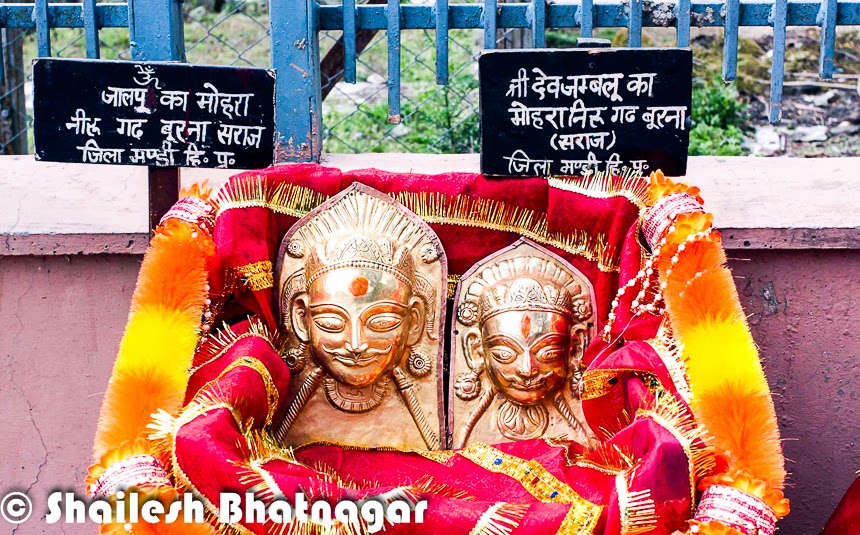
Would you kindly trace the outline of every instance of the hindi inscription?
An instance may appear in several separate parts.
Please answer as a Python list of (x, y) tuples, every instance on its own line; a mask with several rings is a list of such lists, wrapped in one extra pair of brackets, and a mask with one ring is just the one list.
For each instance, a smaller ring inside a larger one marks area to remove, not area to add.
[(602, 49), (490, 51), (483, 53), (479, 61), (482, 140), (481, 171), (489, 175), (518, 176), (582, 175), (599, 172), (619, 174), (626, 168), (642, 175), (659, 168), (671, 176), (685, 175), (689, 140), (692, 81), (692, 57), (689, 49)]
[(268, 70), (256, 68), (207, 66), (172, 63), (47, 59), (34, 61), (34, 136), (36, 159), (49, 161), (179, 167), (262, 168), (272, 164), (274, 149), (274, 73)]

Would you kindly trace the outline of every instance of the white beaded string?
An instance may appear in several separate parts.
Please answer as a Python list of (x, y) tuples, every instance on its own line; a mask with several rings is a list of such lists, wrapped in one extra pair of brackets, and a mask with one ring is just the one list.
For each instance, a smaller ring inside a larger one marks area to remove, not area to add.
[[(641, 289), (631, 303), (632, 312), (634, 317), (647, 313), (658, 314), (664, 312), (664, 308), (657, 305), (664, 302), (663, 291), (667, 287), (667, 282), (660, 282), (658, 287), (653, 293), (653, 299), (649, 301), (647, 299), (652, 279), (656, 272), (654, 267), (670, 236), (677, 230), (674, 221), (668, 228), (665, 234), (654, 248), (652, 253), (637, 274), (618, 289), (616, 296), (611, 303), (611, 307), (607, 322), (603, 329), (602, 336), (605, 341), (609, 341), (612, 327), (617, 316), (617, 309), (626, 291), (634, 289), (641, 281)], [(691, 234), (680, 244), (670, 260), (670, 264), (666, 271), (666, 277), (671, 276), (673, 269), (680, 260), (679, 254), (685, 250), (688, 244), (707, 238), (711, 232), (711, 228)]]
[[(607, 322), (602, 333), (604, 340), (608, 341), (612, 327), (617, 316), (616, 311), (627, 290), (636, 287), (637, 283), (642, 282), (642, 288), (631, 304), (635, 317), (644, 311), (657, 312), (656, 304), (662, 300), (661, 290), (657, 290), (654, 294), (654, 300), (650, 303), (644, 303), (647, 293), (650, 283), (650, 279), (654, 273), (653, 266), (667, 242), (668, 236), (672, 234), (676, 229), (674, 223), (668, 228), (666, 234), (654, 248), (650, 258), (645, 263), (643, 269), (640, 269), (636, 276), (628, 281), (618, 289), (615, 299), (611, 302), (611, 307)], [(639, 307), (643, 302), (645, 307)]]

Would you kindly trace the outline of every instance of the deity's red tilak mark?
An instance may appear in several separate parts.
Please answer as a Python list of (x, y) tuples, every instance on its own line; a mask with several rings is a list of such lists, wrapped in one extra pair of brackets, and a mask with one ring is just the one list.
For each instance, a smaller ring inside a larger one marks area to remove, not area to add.
[(355, 278), (350, 284), (349, 289), (352, 294), (356, 297), (360, 297), (366, 295), (369, 287), (369, 283), (366, 278), (361, 276)]
[(531, 317), (527, 314), (522, 317), (521, 323), (521, 334), (524, 339), (528, 339), (529, 335), (531, 331)]

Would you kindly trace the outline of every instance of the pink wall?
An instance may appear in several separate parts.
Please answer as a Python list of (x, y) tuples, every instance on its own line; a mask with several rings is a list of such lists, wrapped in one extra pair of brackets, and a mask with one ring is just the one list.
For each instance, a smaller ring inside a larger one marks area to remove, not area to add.
[(817, 535), (860, 467), (860, 383), (857, 379), (860, 347), (860, 251), (788, 251), (777, 251), (729, 251), (731, 257), (749, 259), (732, 261), (732, 265), (744, 307), (750, 317), (753, 334), (760, 347), (779, 416), (788, 470), (792, 472), (786, 494), (792, 500), (792, 511), (778, 532), (793, 535)]
[[(29, 490), (38, 514), (44, 513), (47, 494), (56, 489), (78, 489), (90, 462), (90, 448), (98, 411), (124, 324), (140, 258), (128, 255), (76, 256), (0, 257), (0, 357), (3, 361), (0, 389), (0, 491)], [(741, 295), (763, 355), (779, 414), (792, 476), (787, 494), (792, 500), (792, 514), (781, 525), (780, 534), (811, 535), (818, 532), (860, 466), (860, 416), (860, 382), (855, 380), (860, 342), (860, 315), (853, 310), (860, 300), (860, 251), (729, 251)], [(47, 526), (35, 516), (16, 531), (20, 535), (61, 532), (57, 526)], [(64, 534), (95, 534), (93, 526), (63, 526)]]
[[(128, 312), (128, 307), (139, 267), (140, 256), (106, 256), (0, 257), (0, 358), (3, 364), (0, 373), (0, 495), (12, 490), (26, 491), (34, 502), (34, 515), (14, 533), (21, 535), (40, 533), (75, 535), (98, 533), (93, 525), (49, 526), (36, 517), (45, 513), (47, 495), (54, 490), (79, 490), (91, 460), (91, 446), (99, 409)], [(0, 533), (9, 533), (7, 525), (0, 518)]]

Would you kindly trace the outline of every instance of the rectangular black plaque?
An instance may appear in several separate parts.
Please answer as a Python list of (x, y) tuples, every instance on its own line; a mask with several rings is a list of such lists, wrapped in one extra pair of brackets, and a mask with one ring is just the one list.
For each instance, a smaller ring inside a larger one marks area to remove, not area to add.
[(481, 172), (489, 175), (520, 176), (581, 175), (597, 172), (619, 174), (628, 170), (644, 174), (659, 169), (669, 176), (681, 176), (686, 173), (692, 89), (692, 55), (690, 49), (642, 49), (501, 50), (483, 52), (479, 61), (482, 146)]
[(209, 66), (173, 63), (53, 59), (37, 59), (33, 66), (34, 94), (34, 137), (36, 159), (48, 161), (142, 165), (166, 167), (260, 168), (272, 165), (274, 150), (274, 72), (258, 68)]

